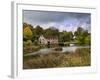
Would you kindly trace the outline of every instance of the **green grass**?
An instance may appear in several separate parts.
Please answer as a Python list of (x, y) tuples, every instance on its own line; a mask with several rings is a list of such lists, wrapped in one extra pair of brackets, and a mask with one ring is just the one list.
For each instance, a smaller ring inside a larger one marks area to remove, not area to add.
[(42, 48), (39, 46), (25, 46), (27, 47), (23, 47), (23, 51), (25, 55), (26, 54), (34, 52), (39, 50), (40, 49)]
[(86, 66), (90, 66), (91, 64), (91, 54), (89, 53), (91, 53), (89, 48), (85, 48), (81, 49), (78, 49), (74, 52), (59, 53), (51, 53), (43, 55), (44, 54), (37, 54), (33, 56), (26, 57), (22, 57), (24, 58), (23, 63), (24, 66), (22, 67), (25, 69), (31, 69), (42, 68), (46, 68), (61, 67), (71, 67)]

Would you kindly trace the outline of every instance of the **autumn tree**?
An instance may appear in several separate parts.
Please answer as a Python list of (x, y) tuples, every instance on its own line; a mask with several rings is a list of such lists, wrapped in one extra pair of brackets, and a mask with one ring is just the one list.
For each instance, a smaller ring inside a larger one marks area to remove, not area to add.
[(33, 35), (33, 34), (29, 26), (28, 26), (24, 28), (23, 33), (23, 37), (26, 39), (31, 39)]

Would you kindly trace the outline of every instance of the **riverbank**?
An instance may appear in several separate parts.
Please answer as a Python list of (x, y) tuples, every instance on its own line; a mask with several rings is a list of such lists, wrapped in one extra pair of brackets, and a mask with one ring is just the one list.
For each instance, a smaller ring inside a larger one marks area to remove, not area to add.
[(62, 53), (64, 54), (54, 52), (54, 53), (47, 54), (43, 55), (44, 54), (38, 54), (31, 56), (24, 56), (23, 64), (23, 68), (26, 69), (31, 69), (42, 68), (46, 68), (61, 67), (71, 67), (86, 66), (90, 66), (91, 64), (91, 53), (90, 55), (91, 51), (90, 53), (90, 48), (84, 48), (80, 49), (76, 49), (75, 52), (68, 52)]

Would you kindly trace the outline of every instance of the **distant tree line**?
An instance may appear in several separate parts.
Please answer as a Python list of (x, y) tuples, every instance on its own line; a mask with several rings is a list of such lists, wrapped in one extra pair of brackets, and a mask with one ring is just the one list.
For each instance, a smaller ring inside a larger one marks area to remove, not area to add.
[(69, 42), (74, 41), (78, 43), (80, 45), (85, 45), (83, 44), (87, 45), (90, 45), (91, 43), (91, 33), (88, 32), (88, 30), (86, 30), (79, 26), (75, 32), (70, 31), (68, 32), (69, 31), (64, 31), (60, 32), (59, 29), (58, 29), (54, 27), (50, 27), (46, 29), (44, 29), (39, 25), (38, 25), (35, 27), (30, 24), (24, 23), (23, 24), (23, 41), (25, 41), (29, 40), (33, 42), (34, 43), (38, 43), (38, 37), (39, 39), (40, 35), (43, 35), (45, 37), (49, 37), (47, 36), (54, 37), (58, 37), (59, 43), (62, 42)]

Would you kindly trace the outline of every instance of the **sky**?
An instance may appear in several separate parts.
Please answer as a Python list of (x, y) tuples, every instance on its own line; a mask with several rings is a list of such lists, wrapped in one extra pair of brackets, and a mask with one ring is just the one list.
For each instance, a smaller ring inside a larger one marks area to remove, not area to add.
[(84, 28), (84, 29), (89, 31), (90, 33), (91, 27), (91, 14), (89, 13), (83, 13), (69, 12), (62, 12), (48, 11), (40, 11), (28, 10), (24, 10), (23, 13), (23, 22), (25, 22), (29, 24), (33, 25), (33, 27), (37, 27), (35, 26), (39, 25), (44, 29), (46, 29), (50, 27), (54, 27), (58, 29), (60, 30), (58, 31), (66, 31), (64, 30), (68, 31), (72, 31), (72, 32), (76, 31), (78, 27), (80, 27)]

